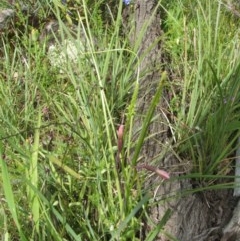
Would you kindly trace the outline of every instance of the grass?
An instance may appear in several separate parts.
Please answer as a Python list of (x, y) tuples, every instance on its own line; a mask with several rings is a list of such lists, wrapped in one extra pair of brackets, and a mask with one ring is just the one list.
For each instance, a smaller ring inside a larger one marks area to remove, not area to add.
[[(162, 80), (145, 116), (137, 142), (132, 144), (132, 131), (136, 117), (135, 108), (137, 101), (140, 77), (139, 68), (141, 61), (136, 52), (141, 40), (136, 41), (136, 46), (131, 46), (127, 37), (123, 37), (121, 26), (122, 1), (111, 12), (109, 7), (106, 15), (100, 1), (93, 5), (86, 1), (68, 3), (73, 15), (66, 15), (66, 6), (47, 3), (42, 7), (45, 11), (42, 15), (53, 16), (57, 19), (60, 27), (60, 40), (66, 37), (78, 48), (77, 60), (72, 62), (69, 58), (62, 62), (60, 69), (50, 67), (46, 45), (37, 41), (35, 37), (37, 30), (26, 25), (23, 30), (13, 29), (15, 36), (10, 43), (7, 36), (2, 36), (1, 42), (0, 102), (1, 176), (2, 188), (0, 229), (2, 240), (144, 240), (153, 240), (171, 215), (169, 210), (155, 228), (145, 235), (143, 224), (148, 217), (149, 201), (152, 197), (143, 188), (146, 176), (136, 172), (135, 166), (138, 162), (141, 148), (146, 137), (146, 131), (153, 116), (155, 106), (161, 97), (163, 85)], [(167, 88), (171, 89), (173, 97), (169, 105), (172, 118), (169, 122), (174, 142), (174, 149), (179, 157), (185, 161), (191, 160), (191, 170), (190, 177), (212, 184), (209, 188), (223, 188), (225, 184), (219, 187), (217, 180), (230, 172), (238, 135), (239, 123), (237, 114), (239, 102), (238, 32), (232, 16), (223, 6), (210, 0), (198, 1), (196, 15), (193, 7), (188, 10), (185, 6), (191, 6), (191, 1), (178, 0), (173, 4), (161, 2), (162, 9), (165, 13), (163, 25), (165, 33), (163, 37), (165, 49), (171, 60), (169, 64), (174, 78)], [(123, 148), (119, 154), (117, 130), (124, 123)], [(78, 22), (78, 34), (73, 34), (68, 27), (73, 22)], [(59, 51), (67, 52), (68, 46), (59, 42)], [(119, 168), (115, 168), (118, 153), (122, 162)], [(18, 16), (24, 24), (28, 21), (24, 16)], [(143, 29), (139, 39), (145, 34)], [(132, 164), (127, 163), (132, 156)], [(230, 32), (226, 30), (231, 23)]]
[[(138, 190), (138, 178), (133, 167), (125, 169), (121, 175), (115, 166), (115, 162), (117, 151), (117, 140), (116, 131), (124, 115), (132, 119), (132, 114), (126, 109), (127, 103), (131, 98), (130, 93), (134, 90), (136, 81), (132, 79), (135, 74), (135, 68), (125, 67), (130, 63), (135, 66), (136, 54), (125, 48), (127, 41), (121, 39), (117, 28), (110, 34), (100, 29), (98, 33), (91, 30), (86, 5), (83, 11), (85, 15), (84, 22), (79, 22), (79, 30), (77, 37), (76, 46), (80, 45), (82, 40), (80, 34), (84, 34), (86, 50), (78, 53), (79, 57), (74, 65), (67, 61), (62, 63), (60, 75), (58, 69), (49, 69), (45, 46), (38, 43), (31, 38), (16, 39), (14, 52), (8, 43), (3, 41), (5, 61), (3, 65), (6, 79), (2, 82), (2, 112), (1, 119), (4, 123), (1, 135), (6, 143), (3, 148), (4, 158), (3, 163), (8, 163), (8, 172), (3, 169), (10, 180), (19, 180), (18, 186), (13, 186), (13, 195), (9, 197), (13, 201), (5, 203), (4, 208), (12, 210), (11, 203), (17, 205), (17, 214), (12, 213), (13, 220), (7, 219), (8, 224), (3, 229), (3, 233), (11, 234), (9, 239), (21, 239), (11, 226), (13, 222), (18, 224), (17, 220), (21, 220), (20, 228), (31, 225), (31, 229), (19, 230), (32, 240), (100, 240), (106, 240), (115, 235), (115, 231), (121, 223), (125, 222), (124, 231), (126, 238), (135, 239), (135, 235), (141, 224), (137, 217), (133, 217), (147, 201), (148, 197), (142, 198), (142, 193)], [(60, 19), (60, 11), (56, 6), (54, 10), (60, 25), (61, 37), (68, 36), (74, 42), (74, 38)], [(94, 43), (95, 34), (101, 36), (102, 42), (96, 47)], [(120, 14), (114, 23), (120, 27)], [(8, 190), (9, 180), (8, 185), (4, 183), (4, 190)], [(108, 42), (108, 48), (100, 45)], [(131, 143), (126, 142), (126, 146), (130, 149)], [(124, 179), (132, 181), (125, 184)], [(132, 109), (136, 103), (132, 102)]]
[[(238, 65), (239, 59), (237, 39), (239, 34), (237, 30), (237, 26), (232, 23), (231, 31), (227, 31), (227, 23), (233, 21), (231, 16), (222, 4), (210, 1), (197, 1), (197, 6), (196, 17), (184, 15), (184, 7), (172, 10), (175, 12), (168, 12), (168, 18), (166, 22), (166, 26), (171, 37), (174, 29), (178, 28), (175, 34), (174, 38), (170, 38), (167, 42), (167, 46), (172, 57), (172, 66), (177, 74), (182, 80), (182, 84), (176, 79), (175, 84), (180, 93), (176, 92), (172, 102), (172, 110), (175, 117), (174, 135), (177, 142), (181, 142), (180, 149), (180, 153), (185, 153), (188, 160), (192, 160), (192, 170), (200, 175), (222, 174), (226, 174), (232, 164), (231, 158), (234, 152), (237, 147), (236, 142), (238, 135), (238, 129), (239, 123), (236, 111), (239, 107), (239, 93), (238, 95), (239, 83), (238, 75), (239, 67)], [(178, 45), (173, 45), (174, 40)]]

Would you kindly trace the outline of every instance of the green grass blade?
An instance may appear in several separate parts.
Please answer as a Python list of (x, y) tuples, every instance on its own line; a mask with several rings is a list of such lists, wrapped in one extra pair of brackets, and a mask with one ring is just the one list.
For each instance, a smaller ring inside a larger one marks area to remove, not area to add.
[(114, 240), (119, 238), (121, 233), (127, 226), (129, 222), (136, 214), (142, 207), (145, 203), (147, 203), (150, 198), (150, 196), (148, 192), (138, 203), (130, 213), (125, 219), (126, 220), (122, 221), (117, 229), (112, 235), (111, 241), (112, 240)]
[(156, 93), (151, 102), (145, 118), (138, 140), (135, 150), (132, 160), (132, 164), (135, 165), (136, 165), (137, 160), (142, 146), (145, 138), (146, 136), (147, 130), (149, 126), (154, 113), (156, 107), (162, 95), (164, 85), (165, 85), (167, 78), (167, 74), (165, 70), (162, 74)]
[(20, 222), (19, 223), (17, 212), (15, 203), (14, 196), (11, 184), (7, 166), (5, 161), (1, 158), (0, 157), (1, 162), (1, 166), (2, 172), (1, 171), (2, 176), (4, 193), (5, 194), (6, 202), (8, 206), (11, 213), (12, 217), (19, 232), (21, 240), (24, 241), (26, 241), (27, 240), (22, 232)]
[[(34, 141), (32, 149), (32, 153), (30, 166), (29, 175), (30, 180), (33, 185), (33, 186), (38, 187), (38, 163), (39, 143), (40, 136), (41, 116), (41, 112), (39, 109), (37, 124), (34, 135)], [(40, 218), (39, 212), (40, 206), (38, 198), (34, 190), (30, 189), (29, 192), (30, 190), (29, 196), (31, 205), (31, 209), (33, 217), (33, 220), (36, 226), (35, 227), (38, 234), (39, 232), (39, 216)]]
[(145, 240), (147, 241), (151, 241), (155, 240), (155, 239), (159, 233), (163, 228), (164, 226), (167, 222), (171, 216), (171, 212), (172, 213), (170, 209), (168, 209), (165, 213), (162, 219), (161, 220), (156, 226), (148, 235)]

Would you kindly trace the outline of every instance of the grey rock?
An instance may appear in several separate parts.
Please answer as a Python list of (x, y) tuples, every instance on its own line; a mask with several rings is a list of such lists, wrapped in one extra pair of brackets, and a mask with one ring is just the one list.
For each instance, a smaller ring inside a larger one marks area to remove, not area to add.
[(4, 10), (0, 10), (0, 30), (2, 30), (6, 28), (9, 21), (14, 15), (15, 14), (14, 10), (10, 9), (2, 9)]

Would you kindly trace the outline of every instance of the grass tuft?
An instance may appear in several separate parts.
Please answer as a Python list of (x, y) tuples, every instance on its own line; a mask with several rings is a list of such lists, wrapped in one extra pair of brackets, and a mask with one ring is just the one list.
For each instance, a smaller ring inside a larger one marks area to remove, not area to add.
[[(135, 108), (137, 103), (140, 86), (140, 79), (145, 73), (140, 73), (140, 67), (146, 53), (139, 57), (137, 52), (150, 21), (147, 21), (133, 47), (129, 43), (129, 37), (134, 28), (130, 25), (129, 36), (124, 32), (122, 14), (125, 7), (132, 9), (133, 4), (126, 6), (121, 2), (109, 1), (108, 5), (103, 1), (81, 1), (56, 1), (36, 2), (32, 7), (37, 6), (39, 17), (38, 27), (32, 23), (32, 16), (24, 15), (21, 11), (21, 6), (17, 5), (16, 22), (1, 36), (0, 53), (0, 102), (1, 178), (3, 194), (0, 209), (0, 239), (8, 240), (153, 240), (162, 229), (171, 214), (168, 210), (164, 217), (149, 234), (145, 233), (143, 223), (148, 217), (147, 212), (150, 207), (149, 194), (143, 188), (146, 176), (138, 173), (135, 169), (139, 155), (150, 121), (154, 119), (154, 109), (162, 95), (162, 90), (167, 80), (166, 72), (162, 72), (162, 78), (146, 113), (142, 113), (145, 117), (138, 140), (134, 144), (132, 134), (137, 114)], [(211, 188), (216, 189), (232, 188), (234, 182), (218, 183), (218, 179), (225, 180), (232, 169), (232, 162), (239, 132), (239, 120), (238, 116), (239, 104), (239, 27), (234, 18), (224, 5), (219, 2), (207, 0), (193, 2), (189, 0), (177, 0), (172, 2), (166, 1), (159, 2), (164, 17), (162, 23), (164, 33), (161, 37), (165, 50), (169, 56), (169, 78), (173, 80), (167, 84), (172, 91), (172, 98), (169, 104), (171, 112), (168, 124), (174, 141), (173, 150), (183, 163), (190, 162), (190, 172), (182, 178), (198, 179), (204, 184), (193, 190), (183, 190), (184, 196)], [(58, 30), (45, 37), (43, 33), (49, 19), (54, 19)], [(49, 46), (52, 40), (55, 44), (55, 57), (49, 59)], [(131, 156), (133, 163), (128, 163)]]

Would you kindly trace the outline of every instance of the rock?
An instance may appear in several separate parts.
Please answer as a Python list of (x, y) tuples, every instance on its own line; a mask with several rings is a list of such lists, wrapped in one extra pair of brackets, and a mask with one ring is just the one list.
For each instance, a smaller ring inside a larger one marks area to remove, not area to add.
[[(87, 46), (87, 39), (83, 31), (79, 31), (79, 27), (75, 25), (69, 26), (65, 25), (68, 29), (68, 34), (61, 34), (59, 25), (56, 20), (52, 20), (46, 24), (43, 30), (40, 35), (40, 41), (46, 43), (47, 47), (47, 56), (49, 60), (52, 67), (58, 69), (59, 69), (60, 73), (64, 73), (69, 63), (73, 69), (77, 69), (77, 62), (81, 59), (86, 58)], [(67, 37), (65, 39), (63, 35)], [(80, 34), (80, 36), (76, 36)]]
[(57, 43), (50, 45), (49, 49), (48, 50), (48, 57), (50, 61), (51, 66), (59, 69), (61, 73), (62, 72), (65, 72), (62, 70), (67, 68), (66, 67), (69, 62), (72, 64), (77, 64), (78, 50), (73, 40), (64, 40), (60, 47)]
[(2, 9), (4, 10), (0, 10), (0, 31), (6, 29), (8, 24), (10, 20), (15, 14), (14, 10), (10, 9)]

